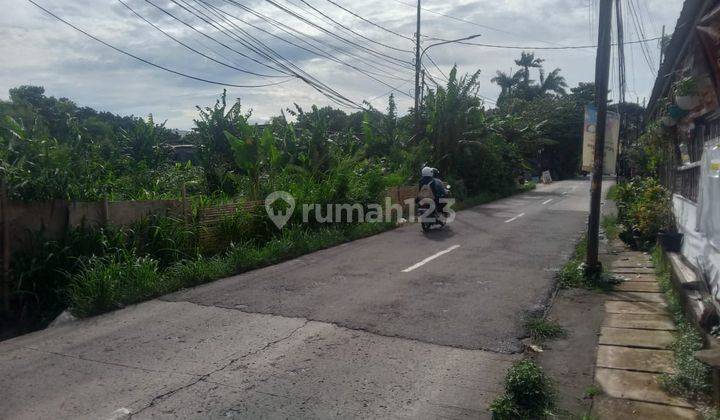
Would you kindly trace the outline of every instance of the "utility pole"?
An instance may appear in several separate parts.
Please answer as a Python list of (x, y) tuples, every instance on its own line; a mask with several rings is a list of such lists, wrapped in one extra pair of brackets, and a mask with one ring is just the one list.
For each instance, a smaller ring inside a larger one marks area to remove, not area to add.
[(597, 111), (596, 133), (594, 155), (594, 166), (592, 175), (590, 212), (588, 224), (586, 270), (586, 275), (591, 276), (599, 274), (602, 270), (598, 255), (599, 245), (600, 212), (602, 188), (607, 110), (608, 81), (610, 68), (612, 8), (613, 0), (600, 0), (598, 40), (595, 75), (595, 99)]
[(421, 107), (420, 98), (420, 82), (421, 56), (420, 47), (421, 25), (421, 0), (417, 0), (417, 11), (416, 34), (415, 59), (415, 93), (414, 97), (415, 123), (415, 132), (416, 136), (420, 136), (420, 105)]
[(627, 123), (627, 120), (621, 111), (621, 107), (626, 103), (626, 70), (624, 48), (624, 29), (622, 9), (622, 0), (616, 0), (616, 26), (617, 34), (618, 72), (619, 98), (617, 106), (617, 110), (620, 120), (621, 133), (625, 135), (619, 138), (619, 143), (616, 152), (616, 178), (618, 182), (626, 176), (623, 160), (623, 155), (628, 143)]

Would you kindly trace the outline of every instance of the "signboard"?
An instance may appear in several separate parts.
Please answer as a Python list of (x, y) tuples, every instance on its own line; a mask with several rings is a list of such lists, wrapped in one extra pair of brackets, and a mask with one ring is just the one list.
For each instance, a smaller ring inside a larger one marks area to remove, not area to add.
[[(616, 166), (620, 125), (620, 115), (614, 112), (608, 111), (607, 114), (605, 138), (605, 144), (604, 167), (603, 174), (610, 175), (614, 175), (616, 171)], [(595, 105), (587, 105), (585, 109), (585, 113), (583, 139), (582, 170), (588, 172), (592, 172), (594, 164), (594, 154), (596, 134), (597, 116), (597, 111)]]

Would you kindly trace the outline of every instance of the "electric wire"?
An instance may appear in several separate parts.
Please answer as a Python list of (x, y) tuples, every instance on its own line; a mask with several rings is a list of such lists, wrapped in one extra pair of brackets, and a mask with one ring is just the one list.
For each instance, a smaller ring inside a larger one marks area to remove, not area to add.
[[(332, 44), (323, 40), (302, 32), (296, 28), (285, 24), (267, 15), (261, 13), (234, 0), (223, 0), (228, 4), (247, 12), (258, 18), (272, 27), (281, 31), (302, 43), (323, 52), (323, 46), (337, 53), (343, 54), (379, 71), (397, 71), (399, 66), (397, 63), (385, 61), (381, 62), (373, 56), (369, 57), (363, 57), (351, 51), (339, 48)], [(406, 71), (406, 66), (401, 68)]]
[(350, 28), (339, 22), (315, 7), (309, 3), (305, 0), (298, 0), (302, 3), (338, 26), (363, 39), (369, 42), (394, 50), (401, 52), (408, 53), (412, 53), (412, 51), (405, 49), (401, 49), (372, 39)]
[(225, 67), (233, 69), (237, 71), (262, 77), (281, 77), (285, 78), (289, 76), (285, 75), (271, 75), (253, 72), (218, 60), (199, 51), (183, 42), (150, 21), (122, 0), (118, 0), (120, 3), (136, 16), (169, 38), (191, 51)]
[[(215, 15), (215, 16), (219, 17), (227, 22), (232, 26), (242, 31), (242, 29), (231, 21), (223, 16), (222, 9), (217, 8), (208, 3), (203, 0), (196, 0), (196, 2), (201, 3), (204, 8)], [(330, 56), (326, 56), (330, 59), (337, 62), (347, 66), (376, 81), (384, 85), (384, 86), (392, 88), (393, 86), (380, 79), (369, 74), (363, 70), (343, 61)], [(314, 52), (296, 44), (292, 44), (307, 51)], [(408, 79), (396, 78), (403, 81)], [(227, 16), (233, 17), (231, 14)], [(284, 59), (281, 55), (280, 57)]]
[[(219, 31), (229, 38), (234, 40), (254, 52), (279, 66), (289, 73), (294, 75), (323, 95), (337, 103), (350, 108), (354, 107), (361, 108), (361, 106), (313, 77), (285, 59), (267, 46), (263, 45), (269, 51), (264, 51), (233, 33), (229, 33), (224, 26), (220, 27), (202, 12), (182, 0), (183, 4), (175, 0), (170, 1), (179, 6), (184, 10), (198, 18)], [(157, 5), (155, 5), (159, 9), (187, 26), (193, 27)], [(243, 31), (245, 35), (257, 41), (250, 35)], [(149, 3), (154, 4), (149, 0), (144, 0)], [(290, 65), (286, 65), (283, 61), (287, 62)]]
[(326, 0), (330, 3), (350, 14), (363, 21), (380, 29), (397, 36), (414, 42), (415, 41), (412, 37), (404, 35), (378, 24), (348, 9), (332, 0)]
[(273, 0), (263, 0), (300, 21), (305, 23), (335, 38), (359, 48), (371, 54), (385, 58), (399, 63), (408, 66), (408, 68), (412, 68), (414, 66), (412, 62), (395, 57), (365, 46), (341, 36), (323, 26), (317, 24), (309, 19), (282, 5)]
[(184, 73), (155, 63), (131, 53), (113, 45), (86, 31), (78, 27), (32, 0), (27, 1), (54, 18), (75, 30), (92, 39), (101, 44), (129, 57), (154, 67), (171, 73), (177, 75), (194, 80), (222, 86), (242, 88), (254, 88), (274, 86), (292, 81), (294, 78), (288, 78), (287, 80), (264, 84), (252, 85), (242, 85), (216, 81)]

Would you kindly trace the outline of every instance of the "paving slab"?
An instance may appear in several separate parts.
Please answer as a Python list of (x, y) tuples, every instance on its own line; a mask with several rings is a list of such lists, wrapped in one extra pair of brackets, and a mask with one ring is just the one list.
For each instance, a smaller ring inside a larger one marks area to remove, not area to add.
[(663, 350), (632, 348), (626, 347), (599, 345), (597, 355), (597, 366), (607, 368), (620, 369), (649, 372), (654, 373), (672, 373), (676, 371), (674, 367), (673, 359), (673, 352), (668, 350)]
[(620, 274), (614, 274), (624, 279), (628, 282), (632, 281), (633, 282), (649, 282), (657, 285), (657, 278), (655, 274), (643, 274), (625, 273)]
[(637, 292), (619, 291), (608, 293), (608, 300), (622, 301), (641, 302), (652, 302), (665, 303), (664, 295), (662, 293), (652, 292)]
[(593, 406), (593, 412), (597, 418), (605, 420), (651, 419), (656, 420), (700, 420), (701, 416), (692, 409), (667, 405), (613, 398), (605, 397), (596, 397)]
[(621, 267), (615, 268), (611, 267), (610, 272), (618, 274), (655, 274), (654, 268), (640, 267)]
[(638, 292), (662, 292), (659, 284), (652, 282), (630, 281), (625, 281), (615, 287), (615, 291)]
[(672, 344), (674, 337), (672, 333), (668, 331), (656, 330), (644, 330), (607, 327), (602, 327), (600, 333), (599, 344), (604, 345), (609, 345), (635, 347), (658, 349), (666, 349)]
[(653, 302), (638, 302), (616, 301), (605, 301), (605, 309), (606, 313), (626, 313), (649, 314), (667, 314), (667, 306), (665, 303)]
[(595, 375), (596, 381), (606, 395), (612, 397), (681, 407), (692, 408), (692, 405), (682, 398), (667, 395), (660, 385), (659, 376), (661, 375), (643, 372), (635, 372), (624, 370), (610, 369), (598, 367)]
[(628, 259), (630, 260), (616, 260), (612, 262), (609, 266), (611, 270), (616, 269), (644, 268), (655, 268), (651, 260), (647, 260)]
[(673, 321), (668, 315), (654, 314), (617, 313), (606, 314), (602, 325), (606, 327), (655, 330), (663, 330), (672, 331), (677, 330)]

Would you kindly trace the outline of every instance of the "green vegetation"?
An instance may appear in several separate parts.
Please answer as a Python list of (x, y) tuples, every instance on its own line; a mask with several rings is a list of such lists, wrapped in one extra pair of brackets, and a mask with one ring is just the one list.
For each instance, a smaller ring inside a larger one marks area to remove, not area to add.
[(694, 358), (694, 353), (703, 348), (703, 339), (698, 331), (685, 317), (681, 305), (680, 298), (672, 286), (670, 276), (670, 266), (661, 249), (657, 247), (653, 250), (652, 255), (659, 283), (668, 303), (668, 308), (674, 319), (677, 329), (673, 343), (671, 347), (674, 353), (674, 364), (677, 372), (670, 374), (662, 374), (661, 383), (669, 392), (689, 399), (708, 402), (712, 388), (711, 368)]
[(557, 338), (565, 337), (567, 333), (560, 324), (555, 321), (543, 318), (544, 317), (529, 317), (525, 322), (525, 328), (534, 342), (541, 342)]
[(505, 380), (505, 395), (498, 398), (491, 404), (490, 409), (493, 419), (499, 420), (534, 419), (542, 419), (552, 416), (551, 410), (555, 407), (557, 397), (554, 385), (539, 366), (530, 360), (523, 360), (514, 364), (507, 372)]
[[(26, 247), (12, 254), (11, 322), (32, 329), (46, 324), (68, 306), (78, 315), (94, 314), (184, 287), (263, 265), (385, 228), (338, 224), (302, 223), (302, 204), (357, 203), (364, 207), (381, 200), (388, 187), (416, 184), (420, 168), (426, 164), (438, 167), (461, 207), (469, 207), (536, 187), (528, 179), (550, 169), (555, 179), (572, 176), (578, 171), (584, 105), (593, 101), (594, 86), (585, 83), (569, 91), (558, 69), (545, 75), (541, 60), (524, 53), (520, 59), (522, 71), (507, 85), (496, 109), (488, 110), (478, 95), (478, 74), (460, 75), (453, 68), (446, 85), (425, 91), (421, 107), (400, 118), (392, 95), (385, 113), (372, 108), (350, 114), (329, 107), (304, 109), (296, 105), (260, 126), (252, 122), (252, 113), (222, 94), (214, 104), (199, 108), (192, 130), (184, 135), (149, 117), (123, 117), (77, 105), (69, 99), (46, 96), (43, 87), (21, 86), (10, 90), (9, 101), (0, 100), (0, 175), (11, 200), (28, 202), (59, 199), (72, 201), (180, 199), (184, 187), (191, 205), (190, 220), (152, 216), (131, 226), (83, 226), (52, 238), (45, 231), (28, 233)], [(254, 201), (281, 189), (296, 198), (296, 208), (283, 232), (277, 230), (263, 211), (237, 211), (206, 232), (197, 219), (201, 208), (222, 203)], [(420, 133), (415, 133), (414, 116), (420, 115)], [(539, 71), (540, 83), (533, 83), (530, 72)]]
[(674, 229), (674, 223), (670, 202), (670, 193), (655, 178), (637, 178), (619, 185), (617, 189), (616, 200), (618, 211), (617, 222), (622, 225), (624, 230), (618, 234), (626, 242), (641, 249), (649, 249), (655, 244), (658, 232)]
[(616, 214), (611, 214), (609, 215), (604, 215), (601, 221), (601, 226), (607, 238), (611, 240), (619, 238), (620, 227), (618, 225), (618, 218)]
[(602, 394), (602, 389), (596, 385), (595, 386), (594, 384), (587, 387), (584, 392), (585, 398), (589, 398), (591, 399), (597, 396)]
[(584, 234), (577, 244), (573, 255), (570, 260), (563, 265), (558, 274), (559, 287), (562, 289), (566, 289), (586, 286), (586, 281), (583, 264), (584, 264), (586, 258), (587, 244), (586, 236)]
[(381, 232), (393, 225), (377, 223), (345, 227), (323, 228), (310, 230), (299, 227), (281, 231), (281, 235), (260, 245), (249, 243), (231, 246), (221, 255), (206, 258), (200, 257), (190, 260), (181, 260), (163, 270), (158, 261), (146, 256), (138, 256), (130, 252), (124, 252), (119, 255), (101, 258), (92, 256), (81, 263), (79, 271), (71, 276), (68, 291), (71, 311), (74, 315), (83, 317), (97, 314), (149, 299), (167, 293), (276, 263), (308, 253)]

